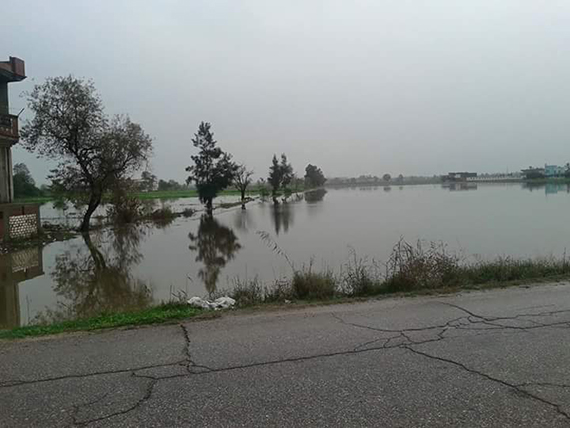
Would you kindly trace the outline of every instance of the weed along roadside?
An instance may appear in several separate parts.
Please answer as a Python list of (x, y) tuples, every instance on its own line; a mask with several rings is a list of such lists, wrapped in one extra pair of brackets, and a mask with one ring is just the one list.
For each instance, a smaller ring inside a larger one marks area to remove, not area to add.
[(331, 269), (315, 270), (312, 264), (297, 269), (277, 244), (264, 237), (275, 252), (287, 258), (292, 270), (290, 278), (263, 284), (257, 277), (247, 280), (236, 278), (230, 290), (217, 290), (209, 295), (213, 299), (223, 296), (229, 296), (238, 303), (235, 308), (218, 311), (208, 311), (188, 305), (188, 295), (179, 295), (172, 301), (143, 309), (112, 313), (105, 313), (92, 317), (49, 323), (40, 323), (0, 331), (0, 339), (15, 339), (81, 331), (92, 331), (113, 328), (174, 322), (185, 319), (205, 319), (220, 316), (229, 310), (237, 314), (255, 310), (268, 310), (341, 303), (354, 303), (369, 299), (450, 293), (466, 290), (480, 290), (528, 284), (554, 283), (564, 281), (570, 277), (570, 267), (566, 258), (524, 259), (503, 258), (466, 262), (456, 254), (448, 251), (442, 243), (423, 243), (419, 241), (413, 245), (401, 240), (395, 245), (387, 262), (379, 269), (378, 264), (359, 258), (354, 252), (351, 258), (335, 272)]

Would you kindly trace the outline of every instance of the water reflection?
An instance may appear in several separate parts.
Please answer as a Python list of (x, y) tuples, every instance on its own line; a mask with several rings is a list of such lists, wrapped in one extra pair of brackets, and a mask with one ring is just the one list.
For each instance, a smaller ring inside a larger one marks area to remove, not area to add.
[(290, 203), (285, 202), (280, 204), (275, 204), (272, 206), (271, 217), (276, 234), (279, 235), (281, 231), (287, 233), (289, 229), (293, 222), (293, 210)]
[(570, 184), (566, 183), (523, 183), (522, 187), (532, 192), (532, 191), (536, 190), (540, 190), (544, 189), (545, 195), (560, 193), (570, 193)]
[(19, 283), (39, 276), (43, 275), (43, 260), (41, 247), (34, 247), (4, 255), (0, 255), (0, 329), (5, 328), (12, 328), (20, 326), (21, 319), (19, 295)]
[(201, 217), (198, 229), (196, 233), (189, 233), (189, 238), (191, 242), (190, 251), (197, 251), (196, 261), (204, 264), (198, 274), (204, 283), (207, 291), (210, 295), (216, 290), (217, 282), (221, 271), (229, 261), (233, 259), (235, 255), (241, 248), (236, 235), (230, 228), (222, 225), (211, 215), (206, 214)]
[(448, 183), (442, 184), (442, 188), (448, 188), (449, 191), (468, 191), (477, 190), (478, 188), (477, 183), (471, 182), (452, 182)]
[(51, 275), (55, 283), (54, 290), (57, 295), (64, 298), (64, 302), (60, 301), (55, 309), (49, 309), (39, 316), (41, 322), (90, 317), (104, 312), (129, 310), (143, 308), (152, 304), (152, 293), (149, 286), (133, 276), (131, 269), (133, 265), (141, 262), (143, 257), (139, 250), (139, 245), (147, 229), (142, 226), (131, 225), (111, 232), (111, 246), (105, 246), (96, 244), (108, 235), (98, 234), (93, 237), (88, 234), (83, 235), (84, 245), (56, 256), (55, 264)]
[(250, 210), (235, 210), (234, 224), (235, 228), (241, 231), (246, 232), (250, 230), (255, 229), (255, 224)]

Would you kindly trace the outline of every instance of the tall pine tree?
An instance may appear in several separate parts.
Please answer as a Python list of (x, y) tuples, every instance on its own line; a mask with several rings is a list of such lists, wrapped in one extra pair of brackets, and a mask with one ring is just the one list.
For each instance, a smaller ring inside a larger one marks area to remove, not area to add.
[(217, 196), (219, 192), (230, 186), (238, 167), (231, 159), (231, 155), (225, 152), (219, 147), (214, 139), (211, 130), (211, 124), (206, 122), (201, 122), (198, 131), (192, 140), (193, 145), (200, 150), (197, 155), (190, 156), (195, 165), (185, 168), (190, 174), (186, 182), (195, 182), (200, 201), (206, 206), (207, 212), (211, 214), (213, 206), (213, 199)]

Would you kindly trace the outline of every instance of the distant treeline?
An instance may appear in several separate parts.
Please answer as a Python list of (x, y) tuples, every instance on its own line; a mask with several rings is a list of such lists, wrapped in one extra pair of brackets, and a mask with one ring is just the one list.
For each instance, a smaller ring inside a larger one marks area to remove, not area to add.
[(385, 186), (395, 184), (393, 185), (416, 184), (437, 184), (442, 182), (441, 176), (433, 176), (429, 177), (423, 176), (404, 176), (401, 174), (394, 178), (389, 174), (385, 174), (381, 177), (370, 175), (362, 175), (358, 177), (335, 177), (327, 179), (327, 186), (333, 186), (340, 187), (345, 186), (349, 187), (356, 186)]

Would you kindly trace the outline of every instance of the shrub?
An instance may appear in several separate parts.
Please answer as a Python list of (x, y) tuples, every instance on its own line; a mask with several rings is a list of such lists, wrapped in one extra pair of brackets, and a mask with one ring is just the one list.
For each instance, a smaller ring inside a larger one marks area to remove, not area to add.
[(192, 208), (185, 208), (181, 213), (181, 214), (184, 218), (188, 218), (193, 216), (195, 212)]
[(358, 258), (356, 252), (352, 251), (352, 257), (347, 263), (341, 277), (342, 285), (342, 293), (349, 296), (365, 296), (379, 293), (382, 283), (379, 275), (374, 272), (375, 268), (374, 264), (370, 265), (366, 259)]
[(151, 213), (150, 217), (151, 221), (155, 224), (156, 227), (161, 228), (169, 226), (173, 222), (177, 216), (170, 207), (167, 206), (156, 210)]
[(291, 283), (293, 293), (296, 298), (305, 300), (320, 299), (326, 299), (334, 297), (337, 292), (337, 283), (332, 273), (328, 271), (318, 273), (314, 272), (313, 273), (310, 267), (308, 270), (295, 271)]
[(176, 216), (177, 215), (173, 212), (171, 208), (167, 206), (156, 210), (152, 212), (150, 216), (153, 221), (169, 220), (175, 218)]
[(237, 304), (241, 306), (255, 305), (262, 303), (265, 299), (264, 290), (258, 278), (256, 276), (254, 279), (243, 281), (239, 279), (235, 280), (234, 286), (231, 292), (231, 297), (236, 300)]
[(460, 259), (456, 254), (448, 252), (445, 244), (432, 242), (426, 247), (420, 240), (414, 246), (401, 239), (394, 247), (386, 266), (386, 276), (384, 285), (388, 291), (408, 291), (418, 289), (431, 289), (458, 285), (461, 277)]
[(295, 297), (292, 287), (291, 281), (287, 280), (276, 280), (272, 286), (265, 288), (264, 293), (264, 300), (267, 302), (281, 302), (289, 300), (293, 300)]
[(141, 215), (142, 211), (142, 205), (139, 199), (135, 195), (128, 190), (130, 189), (127, 185), (126, 188), (118, 188), (114, 189), (110, 202), (110, 207), (106, 209), (108, 217), (118, 224), (126, 224), (135, 222)]

